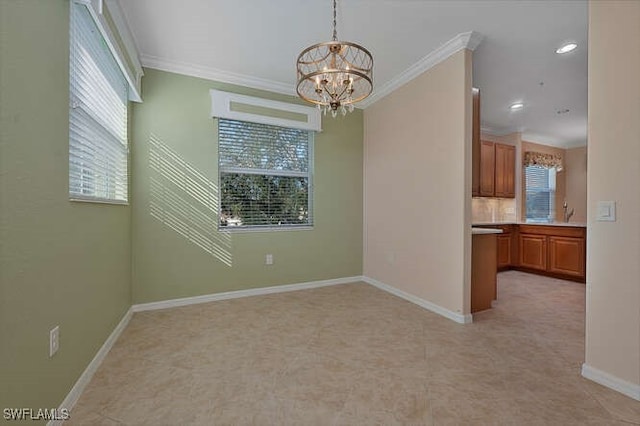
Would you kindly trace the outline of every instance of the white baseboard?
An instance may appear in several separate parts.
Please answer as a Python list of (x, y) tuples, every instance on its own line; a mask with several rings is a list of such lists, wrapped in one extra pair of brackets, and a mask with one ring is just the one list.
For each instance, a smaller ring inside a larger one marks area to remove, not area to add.
[(616, 391), (636, 400), (640, 401), (640, 385), (632, 383), (595, 368), (583, 362), (582, 369), (582, 376), (597, 383)]
[(405, 292), (394, 287), (369, 277), (365, 276), (361, 279), (365, 282), (389, 293), (397, 296), (415, 304), (423, 308), (445, 317), (458, 323), (465, 324), (472, 322), (472, 315), (468, 314), (464, 315), (450, 310), (438, 305)]
[(218, 293), (160, 301), (133, 305), (132, 312), (138, 312), (176, 307), (238, 298), (294, 291), (337, 285), (351, 283), (364, 280), (362, 276), (348, 277), (284, 285)]
[[(66, 397), (60, 405), (59, 410), (64, 409), (71, 411), (80, 397), (83, 391), (90, 381), (94, 374), (129, 322), (132, 316), (132, 309), (130, 308), (125, 314), (88, 365)], [(58, 426), (64, 423), (60, 420), (52, 420), (47, 423), (47, 426)]]

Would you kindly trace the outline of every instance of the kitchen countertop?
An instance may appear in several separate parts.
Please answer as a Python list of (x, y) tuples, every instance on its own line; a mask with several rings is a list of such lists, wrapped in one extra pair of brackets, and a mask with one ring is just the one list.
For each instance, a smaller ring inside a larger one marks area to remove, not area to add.
[(503, 231), (499, 229), (483, 228), (476, 227), (472, 227), (471, 229), (472, 231), (472, 235), (489, 234), (499, 234), (503, 232)]
[(567, 222), (539, 223), (526, 222), (516, 221), (497, 221), (495, 222), (481, 222), (472, 224), (473, 227), (479, 226), (494, 225), (507, 225), (511, 224), (516, 225), (522, 225), (545, 226), (553, 226), (576, 227), (586, 227), (587, 225), (586, 223), (572, 222)]

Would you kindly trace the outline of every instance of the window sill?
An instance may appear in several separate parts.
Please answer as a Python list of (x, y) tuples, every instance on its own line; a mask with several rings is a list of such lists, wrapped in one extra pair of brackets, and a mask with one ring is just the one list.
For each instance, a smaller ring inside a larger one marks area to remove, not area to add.
[(72, 202), (82, 203), (103, 204), (118, 205), (125, 206), (129, 206), (129, 201), (115, 200), (89, 197), (85, 198), (79, 197), (73, 197), (68, 200)]
[(263, 232), (300, 231), (309, 231), (315, 229), (312, 225), (310, 226), (281, 226), (249, 227), (240, 227), (232, 226), (218, 227), (218, 232), (229, 233), (259, 233)]

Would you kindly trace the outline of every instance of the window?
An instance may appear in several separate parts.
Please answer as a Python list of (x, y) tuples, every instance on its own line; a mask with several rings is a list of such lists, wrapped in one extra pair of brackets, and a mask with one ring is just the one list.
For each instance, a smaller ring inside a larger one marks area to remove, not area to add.
[(313, 135), (312, 131), (220, 118), (218, 122), (219, 187), (221, 196), (220, 209), (220, 227), (265, 228), (281, 228), (307, 226), (312, 226), (312, 213), (311, 204)]
[(555, 200), (556, 178), (556, 168), (547, 168), (536, 166), (525, 166), (526, 192), (526, 222), (553, 222), (555, 218)]
[(115, 203), (126, 203), (128, 199), (128, 171), (127, 112), (128, 86), (126, 80), (86, 6), (71, 2), (70, 49), (70, 132), (69, 155), (69, 194), (71, 199), (76, 200), (101, 201)]

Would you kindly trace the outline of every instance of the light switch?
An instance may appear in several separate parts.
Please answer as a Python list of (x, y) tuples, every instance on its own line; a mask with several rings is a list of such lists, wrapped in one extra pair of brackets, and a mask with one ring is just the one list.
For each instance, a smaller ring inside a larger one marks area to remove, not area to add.
[(616, 205), (615, 201), (599, 201), (597, 204), (597, 216), (596, 220), (599, 221), (612, 221), (610, 222), (616, 221)]

